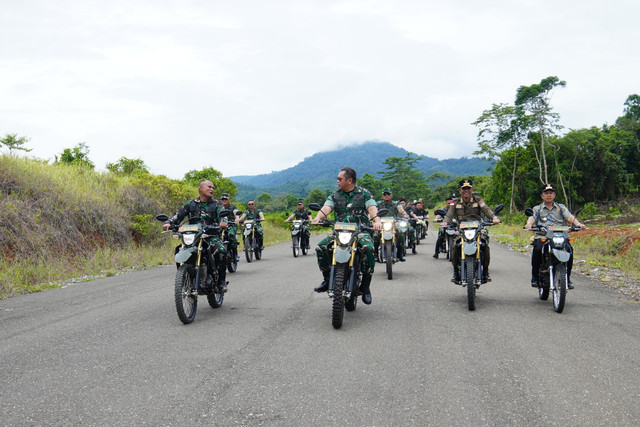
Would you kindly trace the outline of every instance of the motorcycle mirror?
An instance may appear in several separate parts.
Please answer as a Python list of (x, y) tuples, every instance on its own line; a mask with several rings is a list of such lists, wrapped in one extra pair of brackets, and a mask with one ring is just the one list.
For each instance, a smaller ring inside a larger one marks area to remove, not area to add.
[(447, 213), (448, 212), (442, 209), (438, 209), (434, 211), (435, 216), (436, 215), (443, 216), (445, 216)]
[(158, 221), (165, 222), (169, 219), (168, 215), (164, 214), (160, 214), (155, 217)]
[(308, 207), (312, 210), (314, 211), (318, 211), (322, 208), (321, 207), (318, 203), (310, 203)]
[(496, 206), (493, 211), (495, 215), (496, 215), (503, 210), (504, 206), (504, 204), (500, 204)]
[(529, 207), (528, 206), (525, 210), (525, 215), (529, 217), (529, 216), (533, 216), (533, 209)]
[(585, 207), (580, 207), (582, 208), (578, 209), (574, 215), (575, 218), (577, 218), (580, 213), (583, 209)]

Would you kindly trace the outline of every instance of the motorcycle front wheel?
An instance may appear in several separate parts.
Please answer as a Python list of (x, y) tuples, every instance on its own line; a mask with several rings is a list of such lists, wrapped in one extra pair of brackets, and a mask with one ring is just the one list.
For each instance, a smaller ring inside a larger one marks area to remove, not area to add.
[(553, 300), (554, 310), (558, 313), (562, 313), (565, 303), (567, 287), (567, 272), (565, 264), (558, 264), (555, 269), (554, 274), (554, 281)]
[(385, 255), (386, 261), (386, 271), (388, 279), (388, 280), (392, 280), (393, 276), (393, 274), (392, 270), (394, 254), (393, 249), (393, 242), (391, 241), (385, 241), (384, 248)]
[(469, 257), (464, 260), (465, 264), (467, 288), (467, 292), (468, 308), (471, 311), (475, 310), (475, 300), (476, 290), (475, 281), (476, 271), (474, 267), (474, 258)]
[(332, 326), (336, 329), (342, 328), (345, 306), (345, 302), (343, 294), (344, 289), (346, 289), (349, 277), (347, 264), (335, 265), (334, 288), (334, 292), (332, 308)]
[(254, 244), (254, 240), (252, 236), (246, 236), (244, 242), (244, 250), (246, 259), (249, 264), (253, 261), (254, 251), (253, 252)]
[(197, 294), (194, 290), (195, 273), (193, 267), (184, 263), (178, 269), (176, 276), (174, 293), (175, 299), (175, 304), (178, 316), (182, 323), (187, 324), (191, 323), (195, 319), (197, 308)]
[(297, 258), (300, 252), (300, 242), (301, 238), (300, 235), (294, 235), (296, 236), (292, 236), (292, 246), (293, 256)]

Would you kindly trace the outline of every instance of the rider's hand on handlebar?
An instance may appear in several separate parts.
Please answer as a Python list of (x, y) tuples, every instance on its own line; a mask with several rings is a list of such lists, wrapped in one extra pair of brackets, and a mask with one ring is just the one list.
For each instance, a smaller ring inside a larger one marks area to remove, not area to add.
[(163, 224), (162, 229), (164, 231), (168, 231), (170, 228), (171, 227), (171, 223), (168, 222)]

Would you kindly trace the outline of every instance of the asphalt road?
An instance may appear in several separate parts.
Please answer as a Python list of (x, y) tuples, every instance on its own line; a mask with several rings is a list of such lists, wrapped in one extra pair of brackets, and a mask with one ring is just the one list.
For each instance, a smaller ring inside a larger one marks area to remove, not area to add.
[(383, 265), (378, 264), (372, 284), (373, 304), (345, 314), (344, 326), (338, 331), (331, 326), (330, 299), (311, 290), (321, 279), (313, 254), (294, 259), (288, 244), (265, 248), (264, 259), (249, 264), (242, 260), (237, 273), (229, 274), (230, 289), (221, 308), (212, 310), (202, 297), (195, 322), (185, 326), (178, 320), (173, 303), (174, 266), (165, 266), (0, 301), (0, 426), (69, 425), (353, 425), (357, 426), (456, 425), (638, 425), (640, 410), (640, 305), (627, 302), (621, 294), (576, 275), (563, 314), (554, 313), (551, 301), (540, 301), (529, 285), (529, 257), (492, 244), (492, 282), (479, 289), (476, 311), (468, 311), (464, 289), (449, 282), (451, 271), (448, 261), (432, 259), (434, 232), (405, 263), (395, 264), (393, 281), (387, 280)]

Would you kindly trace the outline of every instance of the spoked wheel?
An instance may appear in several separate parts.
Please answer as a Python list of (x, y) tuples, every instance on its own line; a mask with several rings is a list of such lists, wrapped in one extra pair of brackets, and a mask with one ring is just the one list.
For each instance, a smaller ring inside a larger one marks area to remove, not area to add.
[(554, 281), (553, 300), (554, 310), (558, 313), (562, 313), (565, 303), (567, 287), (567, 272), (565, 264), (558, 264), (554, 272)]
[(293, 256), (297, 258), (300, 252), (300, 236), (298, 235), (294, 235), (296, 236), (292, 236), (292, 246)]
[(232, 273), (237, 271), (237, 268), (238, 262), (236, 261), (237, 257), (237, 251), (234, 249), (230, 251), (228, 251), (227, 258), (228, 256), (227, 263), (227, 267), (228, 271)]
[(334, 288), (334, 292), (332, 308), (332, 326), (336, 329), (341, 328), (343, 321), (345, 305), (345, 301), (343, 296), (343, 292), (347, 285), (348, 276), (348, 266), (343, 264), (335, 266)]
[(550, 291), (549, 280), (549, 274), (548, 272), (539, 275), (539, 279), (540, 281), (541, 287), (538, 288), (538, 293), (539, 299), (546, 301), (548, 299)]
[(212, 308), (219, 308), (223, 303), (224, 298), (224, 294), (220, 293), (216, 293), (214, 292), (207, 295), (208, 300), (209, 304)]
[(256, 261), (261, 259), (261, 252), (262, 252), (259, 246), (258, 247), (257, 239), (254, 239), (253, 244), (254, 252)]
[(175, 295), (175, 303), (178, 316), (181, 321), (185, 324), (191, 323), (195, 319), (197, 308), (197, 294), (194, 290), (195, 273), (192, 267), (185, 264), (183, 264), (178, 269), (176, 276), (174, 293)]
[(247, 262), (250, 263), (253, 261), (254, 252), (253, 247), (254, 249), (254, 238), (251, 236), (247, 236), (245, 237), (244, 246), (244, 250)]
[(475, 296), (476, 292), (475, 279), (476, 272), (474, 268), (474, 258), (470, 257), (464, 260), (465, 264), (467, 284), (467, 291), (468, 309), (471, 311), (475, 310)]
[(348, 311), (353, 311), (356, 309), (357, 303), (357, 298), (358, 292), (354, 291), (351, 296), (345, 303), (345, 309)]
[(391, 241), (385, 241), (384, 248), (385, 255), (386, 261), (386, 271), (388, 279), (388, 280), (392, 280), (393, 276), (392, 267), (393, 269), (393, 260), (394, 256), (393, 247), (393, 242)]

